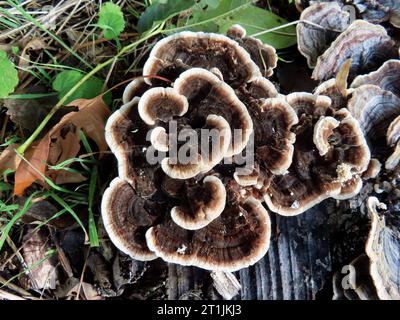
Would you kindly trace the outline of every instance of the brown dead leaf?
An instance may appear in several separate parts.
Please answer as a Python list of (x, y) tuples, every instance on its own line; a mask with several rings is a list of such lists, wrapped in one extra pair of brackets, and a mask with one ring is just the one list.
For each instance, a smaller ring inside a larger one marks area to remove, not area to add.
[[(51, 144), (49, 158), (49, 163), (53, 165), (58, 164), (68, 159), (75, 157), (79, 153), (80, 145), (79, 130), (83, 130), (87, 137), (95, 141), (99, 148), (100, 153), (106, 151), (108, 147), (105, 138), (105, 124), (106, 120), (110, 114), (108, 107), (104, 102), (101, 96), (90, 99), (78, 99), (68, 105), (78, 107), (78, 111), (69, 113), (63, 117), (58, 125), (50, 132), (51, 138)], [(64, 170), (61, 170), (50, 173), (53, 180), (56, 184), (68, 183), (77, 183), (87, 179), (82, 175)]]
[(96, 282), (102, 290), (111, 290), (112, 286), (111, 281), (111, 274), (110, 269), (108, 264), (104, 258), (101, 254), (93, 250), (91, 251), (87, 261), (87, 265), (92, 272), (94, 276)]
[(50, 139), (48, 133), (45, 137), (36, 144), (31, 146), (27, 152), (25, 157), (27, 161), (23, 160), (20, 163), (15, 173), (14, 194), (19, 196), (23, 194), (24, 190), (30, 186), (34, 182), (38, 180), (42, 183), (45, 181), (43, 176), (41, 176), (45, 174), (47, 164), (46, 163), (49, 151), (49, 145)]
[(75, 106), (79, 108), (79, 112), (72, 112), (66, 115), (62, 120), (62, 123), (65, 117), (65, 122), (69, 121), (75, 125), (78, 129), (82, 129), (86, 136), (91, 139), (95, 141), (99, 148), (100, 153), (105, 152), (108, 148), (107, 144), (105, 140), (105, 120), (109, 117), (110, 113), (108, 106), (104, 103), (102, 96), (98, 96), (92, 99), (78, 99), (70, 103), (68, 106)]
[[(34, 131), (49, 112), (53, 106), (57, 103), (58, 99), (56, 95), (52, 96), (48, 96), (32, 99), (16, 99), (12, 98), (4, 99), (3, 103), (7, 110), (7, 114), (14, 123), (22, 128), (27, 130), (30, 132)], [(13, 94), (35, 94), (46, 93), (47, 91), (46, 87), (38, 85), (22, 88), (24, 89), (18, 88)], [(64, 108), (58, 111), (53, 118), (55, 122), (51, 121), (48, 128), (52, 128), (65, 114), (70, 108), (69, 106), (68, 109)]]
[[(26, 224), (41, 222), (46, 222), (46, 224), (54, 227), (58, 229), (66, 229), (74, 226), (76, 223), (75, 219), (70, 215), (64, 214), (56, 218), (53, 216), (60, 210), (50, 202), (41, 198), (35, 198), (32, 200), (32, 204), (23, 216), (21, 217), (21, 221)], [(22, 208), (28, 197), (21, 196), (15, 200)]]
[(80, 282), (80, 280), (74, 277), (72, 277), (67, 279), (65, 283), (57, 287), (56, 291), (54, 292), (57, 298), (61, 299), (72, 300), (77, 298), (78, 291), (80, 292), (79, 299), (92, 300), (104, 300), (104, 298), (99, 295), (95, 289), (93, 285), (85, 282)]
[[(98, 145), (100, 153), (107, 151), (107, 145), (104, 134), (105, 128), (105, 122), (110, 113), (108, 107), (104, 102), (101, 96), (91, 99), (79, 99), (72, 102), (69, 106), (76, 106), (79, 110), (70, 112), (63, 117), (58, 124), (45, 135), (36, 146), (32, 145), (27, 151), (26, 158), (29, 163), (22, 161), (18, 167), (15, 177), (14, 195), (21, 195), (27, 187), (38, 180), (44, 184), (44, 179), (40, 174), (46, 175), (58, 184), (65, 183), (74, 183), (83, 181), (84, 176), (61, 170), (57, 171), (48, 169), (47, 164), (52, 165), (56, 165), (66, 160), (77, 156), (80, 148), (80, 143), (79, 130), (83, 130), (86, 136), (94, 141)], [(31, 152), (31, 156), (27, 155)]]
[[(61, 163), (71, 158), (75, 157), (78, 153), (80, 149), (79, 136), (78, 132), (75, 126), (71, 122), (60, 129), (59, 134), (52, 135), (50, 146), (49, 154), (48, 163), (52, 165)], [(78, 183), (83, 181), (87, 178), (80, 174), (64, 170), (49, 170), (48, 174), (51, 179), (57, 184), (72, 183)]]
[(79, 136), (75, 126), (71, 123), (64, 125), (61, 129), (56, 128), (50, 132), (51, 138), (49, 154), (48, 162), (52, 164), (59, 163), (72, 157), (76, 155), (80, 148), (79, 140)]
[[(48, 237), (42, 229), (34, 233), (33, 228), (29, 228), (28, 232), (25, 236), (22, 254), (27, 265), (30, 270), (30, 286), (34, 289), (38, 290), (43, 289), (55, 289), (57, 280), (57, 273), (55, 268), (56, 264), (55, 259), (51, 257), (47, 259), (43, 260), (46, 256), (49, 249), (51, 248)], [(39, 263), (42, 259), (43, 261)]]
[(0, 174), (7, 170), (11, 170), (15, 171), (17, 168), (21, 160), (17, 155), (14, 149), (18, 148), (20, 146), (17, 144), (11, 144), (5, 149), (0, 153)]
[(28, 67), (31, 59), (30, 60), (30, 55), (31, 51), (37, 51), (46, 48), (46, 44), (45, 43), (42, 39), (38, 38), (34, 38), (28, 42), (23, 49), (21, 55), (18, 65), (19, 69), (19, 77), (21, 81), (25, 78), (28, 73), (21, 69)]

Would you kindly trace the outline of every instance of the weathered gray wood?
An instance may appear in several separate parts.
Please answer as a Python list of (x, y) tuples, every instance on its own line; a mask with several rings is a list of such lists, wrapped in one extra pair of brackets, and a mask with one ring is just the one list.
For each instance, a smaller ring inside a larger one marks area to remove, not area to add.
[(272, 229), (271, 245), (267, 255), (254, 266), (238, 272), (240, 277), (242, 288), (241, 299), (315, 299), (316, 294), (323, 286), (331, 269), (331, 262), (329, 240), (328, 214), (325, 202), (309, 210), (305, 213), (294, 217), (284, 217), (271, 213)]
[(210, 277), (207, 271), (203, 270), (193, 267), (185, 267), (173, 264), (168, 264), (168, 279), (167, 285), (168, 299), (172, 300), (183, 299), (197, 299), (206, 298), (203, 294), (203, 288), (205, 280)]
[(239, 282), (233, 273), (229, 272), (222, 272), (218, 271), (216, 272), (214, 271), (210, 273), (210, 275), (213, 280), (213, 285), (216, 290), (223, 298), (223, 299), (230, 300), (238, 294), (241, 288), (241, 286)]
[[(296, 217), (285, 217), (270, 213), (272, 227), (271, 244), (267, 255), (252, 267), (240, 270), (234, 274), (240, 281), (242, 287), (239, 293), (232, 299), (242, 299), (246, 300), (255, 299), (263, 300), (290, 299), (315, 299), (317, 292), (322, 289), (326, 281), (331, 281), (332, 261), (330, 251), (330, 227), (328, 223), (329, 215), (332, 211), (327, 208), (335, 202), (327, 201)], [(212, 282), (209, 272), (196, 268), (179, 266), (170, 264), (168, 278), (168, 299), (191, 299), (199, 297), (206, 298), (214, 298), (214, 294), (210, 293), (209, 287)]]

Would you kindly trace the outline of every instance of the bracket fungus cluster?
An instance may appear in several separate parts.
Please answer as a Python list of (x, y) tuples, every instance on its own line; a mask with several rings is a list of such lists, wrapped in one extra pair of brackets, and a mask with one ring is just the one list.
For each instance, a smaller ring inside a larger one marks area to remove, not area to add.
[[(200, 32), (182, 32), (168, 36), (156, 43), (144, 65), (143, 74), (128, 85), (123, 94), (123, 106), (109, 118), (106, 128), (106, 139), (118, 162), (118, 174), (103, 195), (102, 214), (105, 227), (111, 239), (120, 250), (137, 260), (162, 259), (167, 262), (198, 267), (216, 271), (235, 271), (252, 265), (262, 258), (269, 248), (271, 235), (270, 213), (288, 216), (299, 215), (327, 198), (342, 200), (349, 199), (360, 193), (366, 181), (373, 184), (376, 194), (382, 193), (379, 185), (389, 179), (396, 185), (400, 178), (400, 65), (398, 45), (384, 27), (375, 23), (387, 21), (398, 27), (398, 3), (390, 0), (354, 0), (349, 4), (357, 9), (358, 20), (353, 20), (346, 1), (296, 1), (302, 12), (297, 28), (298, 48), (312, 70), (312, 78), (320, 83), (312, 92), (293, 92), (282, 94), (271, 78), (277, 65), (277, 56), (274, 48), (251, 36), (239, 25), (232, 26), (225, 35)], [(350, 263), (356, 271), (353, 290), (344, 292), (337, 285), (342, 279), (334, 277), (335, 297), (399, 298), (400, 281), (398, 272), (400, 245), (398, 209), (387, 209), (375, 198), (368, 199), (372, 227), (364, 254)]]
[(396, 0), (295, 0), (296, 7), (301, 13), (311, 6), (316, 6), (319, 4), (335, 3), (357, 17), (373, 23), (377, 23), (388, 22), (396, 27), (400, 27), (400, 3)]
[(350, 263), (348, 268), (349, 272), (346, 286), (342, 285), (344, 278), (337, 271), (333, 278), (333, 284), (334, 294), (333, 299), (338, 300), (400, 300), (400, 278), (399, 274), (400, 256), (400, 218), (398, 208), (391, 205), (387, 205), (381, 202), (375, 197), (369, 197), (366, 202), (366, 206), (371, 220), (371, 225), (365, 248), (365, 254), (360, 255)]
[[(333, 278), (334, 299), (400, 299), (400, 281), (399, 274), (400, 258), (399, 182), (400, 174), (400, 64), (398, 43), (391, 38), (397, 33), (400, 26), (400, 2), (391, 0), (315, 1), (299, 1), (295, 4), (302, 13), (297, 29), (299, 51), (307, 60), (309, 65), (313, 70), (312, 77), (320, 83), (313, 93), (330, 97), (334, 113), (345, 110), (351, 114), (353, 120), (357, 125), (368, 146), (370, 158), (368, 165), (358, 177), (359, 181), (367, 180), (376, 196), (364, 200), (365, 206), (368, 210), (371, 223), (370, 231), (366, 245), (365, 253), (350, 262), (350, 289), (343, 289), (342, 278), (338, 272)], [(321, 117), (316, 128), (326, 122), (325, 132), (338, 127), (338, 122), (334, 119)], [(318, 150), (326, 151), (326, 145), (316, 143)], [(348, 20), (351, 12), (353, 19)], [(386, 23), (385, 27), (377, 23)], [(324, 132), (319, 129), (314, 132)], [(351, 194), (350, 188), (346, 190)], [(357, 182), (353, 180), (355, 186)]]
[(400, 258), (400, 223), (399, 212), (393, 208), (389, 208), (374, 197), (368, 198), (368, 209), (371, 215), (372, 223), (370, 232), (366, 246), (366, 252), (370, 261), (370, 273), (372, 277), (379, 299), (386, 299), (400, 300), (400, 276), (399, 272)]
[[(135, 80), (127, 86), (123, 96), (124, 105), (111, 116), (106, 127), (106, 140), (118, 160), (118, 177), (113, 180), (103, 196), (102, 207), (103, 220), (110, 237), (117, 247), (135, 259), (150, 260), (160, 257), (165, 261), (186, 265), (193, 265), (212, 270), (237, 270), (253, 264), (263, 257), (268, 249), (271, 229), (268, 213), (256, 196), (245, 194), (233, 177), (234, 160), (228, 165), (222, 164), (224, 159), (232, 159), (242, 153), (251, 139), (253, 131), (253, 122), (245, 102), (240, 100), (236, 91), (251, 92), (255, 95), (277, 95), (276, 88), (262, 75), (270, 75), (277, 62), (275, 50), (255, 39), (246, 36), (242, 28), (230, 29), (230, 37), (208, 33), (183, 32), (164, 38), (154, 46), (143, 69), (143, 75), (153, 76)], [(257, 65), (262, 60), (262, 69)], [(167, 78), (171, 84), (161, 80)]]

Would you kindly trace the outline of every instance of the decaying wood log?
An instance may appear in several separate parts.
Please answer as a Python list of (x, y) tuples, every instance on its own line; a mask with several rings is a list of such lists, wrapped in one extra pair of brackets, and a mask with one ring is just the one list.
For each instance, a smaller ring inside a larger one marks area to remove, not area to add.
[(241, 288), (241, 286), (239, 282), (236, 278), (234, 274), (230, 272), (212, 272), (210, 273), (212, 280), (213, 278), (213, 284), (218, 293), (226, 300), (230, 300), (238, 294)]
[(292, 217), (283, 217), (271, 213), (272, 231), (271, 245), (266, 256), (254, 266), (243, 270), (239, 271), (242, 288), (241, 299), (314, 299), (318, 291), (322, 289), (327, 276), (331, 270), (331, 260), (329, 242), (329, 230), (328, 221), (329, 217), (325, 202), (300, 215)]
[(199, 299), (204, 298), (202, 293), (204, 284), (209, 276), (209, 273), (206, 271), (198, 268), (192, 267), (185, 267), (173, 264), (169, 264), (168, 279), (167, 285), (168, 291), (168, 299), (174, 300), (179, 299)]
[[(330, 281), (331, 263), (328, 220), (329, 216), (326, 201), (303, 214), (293, 217), (284, 217), (271, 213), (272, 229), (271, 245), (266, 256), (255, 265), (249, 268), (243, 269), (238, 272), (234, 273), (240, 281), (242, 287), (238, 295), (233, 299), (315, 299), (316, 294), (324, 285), (325, 281)], [(206, 290), (206, 282), (210, 280), (210, 273), (197, 268), (179, 266), (170, 264), (168, 278), (168, 299), (196, 298), (189, 296), (204, 292), (203, 298), (208, 298)]]

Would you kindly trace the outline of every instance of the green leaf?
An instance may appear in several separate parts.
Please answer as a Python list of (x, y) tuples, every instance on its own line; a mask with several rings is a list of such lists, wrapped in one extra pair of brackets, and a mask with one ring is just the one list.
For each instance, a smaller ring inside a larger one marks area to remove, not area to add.
[(164, 0), (155, 2), (146, 9), (140, 17), (138, 23), (137, 28), (140, 34), (150, 29), (155, 23), (163, 21), (171, 18), (177, 14), (192, 7), (196, 2), (193, 0), (179, 0), (181, 1), (173, 0)]
[[(68, 93), (73, 86), (84, 77), (84, 74), (75, 70), (61, 71), (56, 77), (52, 85), (53, 89), (59, 93), (59, 98), (61, 98), (67, 93)], [(67, 104), (77, 99), (83, 98), (88, 99), (94, 98), (100, 94), (104, 83), (103, 81), (95, 77), (91, 77), (80, 86), (67, 100), (64, 104)], [(110, 94), (106, 94), (103, 100), (107, 103), (110, 103), (111, 98)]]
[(13, 63), (9, 60), (5, 51), (0, 51), (0, 98), (6, 98), (9, 94), (13, 92), (19, 81), (18, 77), (18, 73)]
[[(239, 24), (246, 29), (247, 35), (251, 35), (257, 33), (286, 24), (289, 22), (269, 11), (251, 5), (251, 1), (239, 0), (230, 0), (226, 1), (222, 1), (216, 9), (203, 11), (199, 10), (193, 13), (193, 18), (189, 20), (188, 26), (194, 25), (193, 30), (200, 30), (225, 34), (230, 27), (235, 24)], [(297, 43), (295, 26), (289, 26), (273, 32), (265, 33), (257, 37), (263, 42), (268, 44), (278, 49), (282, 49), (293, 45)]]
[(220, 0), (200, 0), (198, 4), (199, 4), (199, 6), (203, 8), (207, 6), (207, 8), (209, 8), (213, 9), (217, 8), (220, 2)]
[(102, 28), (104, 33), (104, 37), (109, 40), (115, 39), (119, 37), (120, 33), (124, 30), (125, 26), (125, 22), (123, 14), (121, 8), (117, 5), (111, 2), (106, 2), (101, 8), (99, 14), (98, 26)]
[(17, 46), (12, 46), (11, 49), (13, 54), (17, 55), (18, 53), (19, 55), (20, 50), (21, 49)]
[[(251, 35), (286, 24), (288, 21), (269, 11), (253, 6), (249, 6), (232, 15), (227, 16), (225, 20), (219, 23), (219, 32), (224, 33), (234, 24), (239, 24), (246, 29), (247, 35)], [(266, 43), (277, 49), (281, 49), (289, 47), (297, 43), (296, 30), (296, 26), (291, 26), (272, 32), (265, 33), (257, 37), (264, 43)]]
[(207, 7), (206, 10), (198, 9), (194, 9), (192, 18), (188, 21), (187, 25), (188, 29), (195, 31), (219, 32), (218, 22), (224, 21), (229, 15), (234, 15), (241, 10), (249, 6), (254, 1), (248, 0), (228, 0), (224, 1), (220, 1), (218, 6), (214, 8)]

